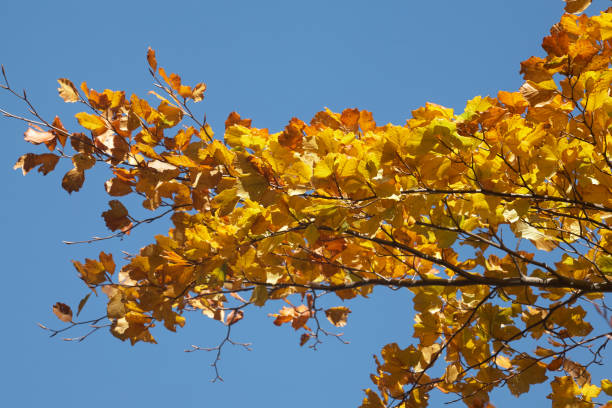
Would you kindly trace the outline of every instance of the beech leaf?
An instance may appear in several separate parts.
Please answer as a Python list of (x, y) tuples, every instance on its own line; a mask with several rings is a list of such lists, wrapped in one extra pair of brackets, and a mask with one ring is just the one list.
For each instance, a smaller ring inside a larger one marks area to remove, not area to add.
[(67, 305), (63, 303), (59, 302), (58, 302), (52, 307), (53, 312), (61, 321), (66, 322), (71, 322), (73, 316), (71, 308)]
[(245, 313), (241, 310), (232, 310), (228, 315), (226, 319), (226, 325), (232, 325), (243, 319)]
[(91, 294), (91, 292), (81, 299), (78, 305), (77, 312), (77, 318), (85, 305), (89, 298)]
[(147, 51), (147, 60), (149, 65), (154, 72), (157, 70), (157, 64), (155, 52), (150, 46)]
[(333, 307), (326, 310), (325, 313), (327, 318), (334, 326), (339, 327), (344, 327), (347, 323), (348, 314), (352, 312), (346, 307), (340, 306), (342, 307)]
[(83, 184), (85, 178), (84, 171), (74, 168), (67, 172), (64, 176), (62, 182), (62, 186), (69, 194), (75, 191), (79, 191)]
[(563, 0), (566, 2), (565, 11), (568, 13), (579, 14), (586, 10), (586, 8), (588, 8), (592, 2), (592, 0)]
[(60, 86), (58, 89), (59, 95), (64, 101), (68, 103), (72, 103), (76, 102), (80, 100), (79, 96), (78, 91), (73, 83), (69, 79), (63, 78), (59, 78), (58, 82)]
[(43, 143), (48, 142), (54, 139), (55, 135), (53, 133), (32, 129), (34, 128), (28, 128), (24, 135), (24, 140), (33, 144), (37, 145)]

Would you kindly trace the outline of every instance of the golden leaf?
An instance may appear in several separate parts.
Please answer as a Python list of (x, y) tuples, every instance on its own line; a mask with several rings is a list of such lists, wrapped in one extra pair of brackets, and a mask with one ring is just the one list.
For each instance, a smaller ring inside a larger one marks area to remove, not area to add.
[(84, 112), (80, 112), (75, 115), (80, 125), (89, 130), (94, 131), (100, 131), (106, 129), (106, 125), (102, 119), (96, 115), (91, 114)]
[(191, 96), (194, 102), (199, 102), (203, 100), (204, 98), (204, 92), (205, 92), (207, 88), (205, 84), (203, 83), (198, 83), (194, 88), (192, 92), (192, 96)]
[(65, 78), (59, 78), (58, 82), (60, 86), (58, 89), (59, 95), (65, 102), (70, 103), (78, 102), (80, 99), (78, 91), (73, 83), (69, 80)]

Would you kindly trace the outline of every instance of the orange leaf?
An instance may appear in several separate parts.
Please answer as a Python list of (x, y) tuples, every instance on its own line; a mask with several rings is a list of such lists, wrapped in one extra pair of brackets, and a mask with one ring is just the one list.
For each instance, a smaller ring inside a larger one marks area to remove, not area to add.
[(150, 46), (147, 51), (147, 60), (149, 65), (153, 71), (156, 71), (157, 69), (157, 63), (156, 59), (155, 52)]
[(294, 150), (298, 148), (302, 145), (303, 139), (303, 130), (305, 126), (306, 126), (304, 122), (296, 118), (292, 118), (288, 125), (286, 126), (284, 131), (279, 135), (278, 140), (279, 144), (288, 148)]
[(72, 320), (72, 316), (73, 316), (71, 308), (67, 305), (63, 303), (59, 302), (57, 302), (53, 307), (53, 312), (61, 321), (66, 322), (71, 322)]
[(358, 128), (358, 124), (360, 116), (360, 113), (358, 109), (354, 108), (355, 109), (345, 109), (342, 113), (340, 119), (346, 128), (353, 132), (357, 132)]
[(529, 106), (529, 104), (522, 94), (517, 92), (498, 91), (498, 98), (500, 102), (509, 107), (512, 112), (519, 114), (523, 113), (525, 109)]
[(251, 124), (252, 120), (250, 119), (241, 119), (241, 116), (236, 112), (231, 112), (225, 122), (225, 129), (227, 129), (236, 124), (249, 128), (251, 127)]
[(363, 132), (371, 131), (375, 129), (376, 127), (376, 122), (374, 121), (372, 113), (368, 111), (364, 110), (363, 109), (360, 113), (359, 120), (359, 126)]

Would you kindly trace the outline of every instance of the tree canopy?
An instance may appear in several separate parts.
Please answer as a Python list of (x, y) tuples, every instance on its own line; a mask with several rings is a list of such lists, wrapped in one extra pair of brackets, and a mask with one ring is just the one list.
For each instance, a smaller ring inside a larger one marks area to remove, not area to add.
[[(81, 339), (103, 327), (120, 340), (154, 343), (159, 325), (173, 332), (184, 326), (189, 312), (199, 312), (227, 326), (227, 335), (216, 350), (231, 342), (231, 327), (248, 316), (249, 308), (280, 300), (286, 301), (272, 317), (274, 325), (289, 325), (299, 332), (299, 345), (316, 345), (328, 331), (325, 320), (339, 328), (347, 324), (351, 311), (344, 301), (358, 297), (367, 298), (376, 287), (409, 290), (415, 312), (413, 343), (404, 349), (395, 343), (386, 345), (377, 357), (372, 389), (366, 389), (362, 407), (426, 407), (430, 392), (450, 393), (470, 407), (491, 406), (489, 392), (504, 386), (517, 396), (529, 391), (531, 385), (550, 381), (552, 405), (556, 407), (592, 407), (604, 393), (612, 396), (612, 381), (592, 378), (588, 368), (603, 361), (605, 348), (612, 338), (612, 320), (605, 296), (612, 291), (612, 160), (609, 155), (612, 104), (610, 58), (612, 54), (612, 8), (592, 18), (582, 14), (589, 1), (567, 1), (566, 13), (542, 42), (545, 57), (532, 57), (520, 64), (525, 83), (515, 92), (500, 91), (496, 96), (470, 99), (462, 113), (429, 102), (402, 125), (379, 125), (370, 111), (355, 109), (318, 112), (309, 123), (293, 117), (280, 133), (257, 128), (237, 113), (229, 114), (221, 140), (192, 107), (206, 96), (206, 84), (184, 85), (180, 76), (159, 67), (154, 50), (148, 49), (147, 60), (156, 88), (156, 102), (115, 90), (97, 91), (64, 78), (58, 79), (61, 99), (85, 107), (75, 115), (82, 129), (68, 130), (59, 117), (44, 119), (26, 97), (10, 87), (5, 72), (2, 88), (27, 103), (32, 119), (3, 111), (3, 115), (27, 121), (25, 141), (46, 147), (48, 152), (23, 154), (14, 166), (25, 174), (35, 169), (45, 175), (54, 170), (59, 160), (72, 160), (73, 168), (64, 175), (61, 184), (68, 193), (78, 192), (90, 171), (104, 167), (114, 174), (105, 184), (109, 208), (101, 214), (111, 234), (89, 242), (124, 236), (141, 225), (169, 216), (174, 226), (117, 267), (112, 254), (101, 252), (98, 258), (72, 262), (90, 292), (74, 309), (59, 301), (52, 310), (67, 325), (52, 334), (84, 328)], [(81, 321), (77, 318), (92, 293), (109, 297), (107, 308), (98, 319)], [(151, 217), (136, 218), (124, 199), (138, 196)], [(334, 294), (337, 306), (322, 306), (322, 296), (328, 304)]]

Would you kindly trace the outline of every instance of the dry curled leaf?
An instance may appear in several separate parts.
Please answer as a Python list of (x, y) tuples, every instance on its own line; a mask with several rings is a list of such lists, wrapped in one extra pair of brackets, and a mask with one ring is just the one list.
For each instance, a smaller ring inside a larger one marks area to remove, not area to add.
[(227, 315), (226, 324), (227, 326), (232, 325), (243, 319), (245, 313), (241, 310), (233, 310)]
[(52, 307), (53, 312), (61, 321), (66, 322), (71, 322), (73, 316), (71, 308), (67, 305), (63, 303), (59, 302), (58, 302)]
[(43, 143), (49, 142), (55, 138), (55, 136), (53, 133), (40, 130), (36, 130), (32, 128), (28, 128), (24, 135), (24, 140), (33, 144), (37, 145)]

